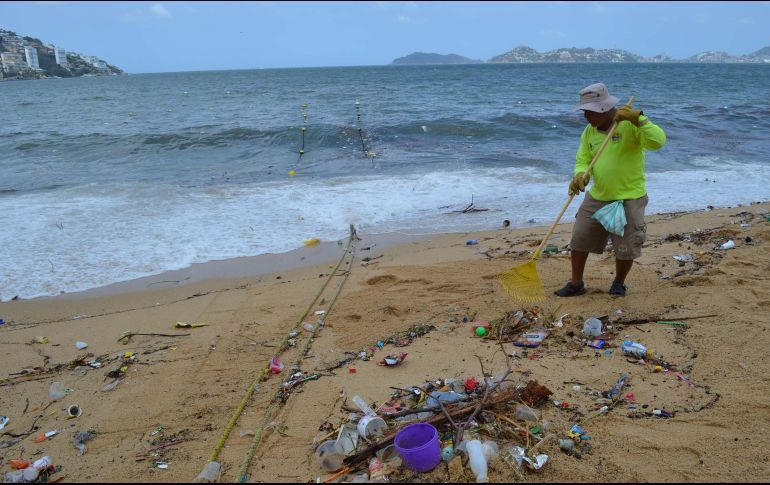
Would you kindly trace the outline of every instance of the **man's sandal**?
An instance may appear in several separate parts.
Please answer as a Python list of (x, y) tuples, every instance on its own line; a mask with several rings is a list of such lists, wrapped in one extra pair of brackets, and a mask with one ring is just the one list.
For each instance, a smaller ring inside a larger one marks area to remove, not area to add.
[(623, 297), (626, 296), (627, 287), (623, 284), (615, 282), (614, 281), (609, 291), (610, 296), (619, 296)]
[(560, 297), (568, 297), (581, 295), (586, 292), (584, 282), (579, 285), (574, 285), (569, 281), (564, 287), (560, 289), (555, 291), (554, 294)]

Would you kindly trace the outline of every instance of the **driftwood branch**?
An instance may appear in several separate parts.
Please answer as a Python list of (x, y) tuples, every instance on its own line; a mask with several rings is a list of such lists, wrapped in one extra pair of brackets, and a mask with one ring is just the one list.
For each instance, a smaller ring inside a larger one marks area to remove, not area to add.
[(681, 316), (672, 317), (660, 316), (651, 316), (630, 320), (620, 320), (614, 323), (618, 324), (631, 325), (654, 323), (660, 321), (667, 321), (671, 318), (675, 318), (677, 321), (684, 320), (691, 320), (703, 318), (716, 317), (720, 315), (716, 314), (711, 314), (709, 315), (705, 315), (685, 317)]
[(120, 341), (127, 340), (123, 343), (128, 343), (133, 336), (151, 336), (172, 337), (177, 337), (188, 336), (192, 335), (188, 333), (186, 334), (172, 334), (150, 333), (125, 332), (117, 341), (122, 342)]
[(453, 425), (456, 430), (454, 441), (454, 446), (456, 450), (462, 441), (463, 435), (466, 429), (483, 408), (489, 400), (491, 394), (496, 391), (499, 387), (509, 376), (513, 372), (511, 359), (506, 353), (502, 343), (499, 343), (500, 349), (506, 359), (506, 372), (499, 381), (491, 385), (490, 380), (491, 376), (486, 373), (482, 359), (478, 356), (476, 356), (480, 364), (485, 387), (483, 397), (476, 406), (470, 416), (461, 425), (457, 426)]

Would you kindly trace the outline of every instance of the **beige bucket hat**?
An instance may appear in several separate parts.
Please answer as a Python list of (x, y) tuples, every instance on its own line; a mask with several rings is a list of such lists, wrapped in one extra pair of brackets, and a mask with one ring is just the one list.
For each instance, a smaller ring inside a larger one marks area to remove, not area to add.
[(607, 86), (602, 83), (596, 83), (582, 89), (579, 93), (580, 97), (580, 103), (573, 111), (584, 110), (601, 113), (609, 111), (619, 102), (619, 98), (610, 95)]

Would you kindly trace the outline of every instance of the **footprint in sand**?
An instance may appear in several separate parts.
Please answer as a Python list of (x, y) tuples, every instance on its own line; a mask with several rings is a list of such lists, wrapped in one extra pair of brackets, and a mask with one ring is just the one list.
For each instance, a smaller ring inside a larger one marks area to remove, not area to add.
[(398, 279), (396, 276), (389, 274), (373, 277), (367, 280), (366, 283), (373, 286), (375, 285), (388, 284), (398, 281)]

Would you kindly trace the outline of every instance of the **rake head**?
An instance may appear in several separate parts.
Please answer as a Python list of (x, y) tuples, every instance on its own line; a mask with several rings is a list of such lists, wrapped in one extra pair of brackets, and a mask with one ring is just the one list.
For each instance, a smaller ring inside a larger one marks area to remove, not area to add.
[(512, 298), (522, 303), (535, 303), (544, 301), (546, 298), (536, 270), (536, 259), (532, 259), (525, 264), (512, 268), (506, 272), (499, 275), (498, 278), (504, 288)]

